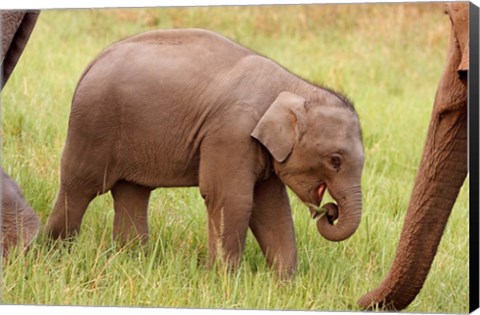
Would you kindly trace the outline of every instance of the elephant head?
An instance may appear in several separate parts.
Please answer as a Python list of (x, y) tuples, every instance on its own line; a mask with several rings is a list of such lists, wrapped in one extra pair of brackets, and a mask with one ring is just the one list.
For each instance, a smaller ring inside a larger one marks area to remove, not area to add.
[(0, 247), (3, 251), (3, 256), (7, 257), (9, 252), (13, 246), (21, 244), (24, 248), (28, 247), (40, 230), (41, 226), (40, 220), (32, 208), (25, 201), (20, 188), (16, 182), (14, 181), (6, 174), (2, 171), (2, 177), (1, 181), (2, 191), (2, 213), (0, 240)]
[(319, 232), (328, 240), (341, 241), (351, 236), (356, 230), (360, 222), (362, 208), (361, 177), (364, 161), (364, 155), (360, 127), (357, 115), (350, 102), (338, 94), (317, 89), (315, 94), (305, 98), (289, 92), (282, 92), (261, 118), (252, 134), (257, 139), (267, 148), (273, 158), (273, 166), (276, 174), (311, 210), (315, 218), (317, 213), (315, 209), (321, 204), (324, 193), (328, 190), (330, 194), (337, 202), (338, 206), (332, 203), (326, 206), (325, 215), (321, 216), (317, 224)]
[(437, 90), (426, 142), (423, 153), (394, 261), (387, 276), (378, 288), (363, 296), (357, 303), (363, 308), (404, 309), (412, 302), (422, 287), (431, 266), (448, 219), (460, 189), (467, 175), (467, 75), (469, 63), (469, 8), (466, 2), (446, 4), (446, 11), (451, 21), (450, 46), (446, 65)]

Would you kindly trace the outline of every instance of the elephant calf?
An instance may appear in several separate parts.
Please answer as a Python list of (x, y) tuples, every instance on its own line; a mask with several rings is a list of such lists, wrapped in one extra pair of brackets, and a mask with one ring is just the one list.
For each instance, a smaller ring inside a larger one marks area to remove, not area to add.
[(2, 171), (2, 180), (1, 184), (2, 188), (1, 226), (0, 245), (3, 251), (3, 257), (7, 257), (12, 247), (19, 244), (26, 249), (38, 233), (41, 227), (40, 220), (32, 208), (25, 201), (20, 188), (16, 182), (14, 181), (6, 174)]
[(198, 186), (208, 211), (208, 247), (210, 264), (218, 255), (231, 267), (238, 263), (244, 246), (247, 229), (251, 229), (268, 261), (279, 273), (294, 271), (297, 259), (293, 225), (286, 186), (290, 187), (315, 215), (326, 189), (339, 204), (329, 204), (317, 224), (320, 233), (329, 240), (340, 241), (352, 235), (359, 225), (362, 207), (361, 180), (364, 158), (359, 121), (352, 104), (343, 96), (331, 90), (306, 82), (272, 61), (215, 33), (196, 29), (151, 31), (121, 41), (109, 47), (90, 64), (82, 76), (74, 94), (66, 142), (61, 161), (61, 181), (57, 200), (46, 227), (51, 238), (64, 238), (77, 233), (88, 204), (96, 195), (111, 191), (114, 201), (114, 238), (125, 241), (135, 238), (148, 239), (147, 206), (151, 191), (158, 187), (177, 187)]

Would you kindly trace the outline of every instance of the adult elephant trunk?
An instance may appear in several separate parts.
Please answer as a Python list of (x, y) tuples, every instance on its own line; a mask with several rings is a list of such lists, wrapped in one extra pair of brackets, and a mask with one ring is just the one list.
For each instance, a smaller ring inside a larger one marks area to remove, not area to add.
[[(332, 203), (327, 204), (323, 207), (328, 211), (325, 215), (321, 216), (317, 223), (317, 228), (320, 234), (328, 240), (333, 241), (341, 241), (350, 237), (357, 229), (360, 223), (362, 210), (362, 195), (360, 186), (355, 186), (339, 193), (335, 193), (334, 190), (330, 190), (331, 195), (338, 202), (338, 206)], [(336, 225), (333, 223), (337, 219)]]
[[(388, 275), (381, 285), (361, 298), (358, 303), (363, 308), (378, 307), (388, 309), (401, 310), (408, 306), (414, 299), (422, 287), (432, 263), (454, 203), (467, 173), (467, 137), (466, 104), (463, 108), (447, 113), (443, 116), (436, 109), (430, 126), (426, 145), (401, 235), (395, 259)], [(435, 148), (437, 144), (441, 144), (441, 148)]]
[[(414, 299), (422, 287), (431, 266), (448, 219), (460, 189), (467, 175), (467, 89), (466, 72), (468, 68), (468, 4), (466, 4), (466, 15), (458, 6), (452, 11), (447, 11), (452, 19), (453, 26), (448, 61), (437, 90), (426, 142), (400, 239), (395, 259), (388, 275), (379, 287), (365, 295), (357, 302), (361, 308), (378, 308), (400, 310), (408, 306)], [(459, 26), (467, 32), (467, 40), (460, 38)], [(467, 20), (458, 18), (457, 13), (463, 13)]]

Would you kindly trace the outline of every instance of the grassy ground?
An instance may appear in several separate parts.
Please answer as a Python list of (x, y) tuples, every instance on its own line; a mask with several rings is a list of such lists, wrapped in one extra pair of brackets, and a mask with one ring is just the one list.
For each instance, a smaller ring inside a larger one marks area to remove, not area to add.
[[(21, 186), (27, 199), (45, 223), (53, 203), (58, 185), (60, 157), (65, 138), (71, 98), (78, 79), (86, 65), (108, 44), (130, 35), (156, 28), (202, 27), (219, 32), (275, 60), (304, 78), (346, 92), (354, 101), (362, 123), (366, 160), (363, 180), (364, 194), (364, 217), (358, 232), (348, 240), (340, 243), (330, 243), (319, 236), (306, 208), (291, 195), (299, 255), (299, 269), (296, 279), (289, 283), (279, 283), (268, 268), (253, 237), (249, 235), (241, 269), (233, 274), (206, 270), (206, 214), (197, 189), (160, 189), (154, 192), (150, 205), (151, 242), (145, 251), (115, 249), (111, 241), (113, 213), (111, 196), (107, 195), (95, 199), (85, 217), (81, 236), (72, 243), (52, 248), (40, 239), (26, 255), (13, 255), (2, 271), (2, 303), (42, 304), (148, 306), (259, 309), (357, 310), (356, 299), (379, 284), (389, 268), (394, 255), (422, 149), (436, 88), (445, 60), (449, 34), (449, 19), (443, 13), (442, 4), (379, 4), (375, 5), (329, 5), (270, 7), (231, 7), (168, 9), (48, 11), (42, 13), (22, 59), (2, 94), (3, 148), (2, 166)], [(455, 206), (427, 281), (420, 294), (407, 310), (411, 312), (468, 312), (468, 187), (464, 186)]]

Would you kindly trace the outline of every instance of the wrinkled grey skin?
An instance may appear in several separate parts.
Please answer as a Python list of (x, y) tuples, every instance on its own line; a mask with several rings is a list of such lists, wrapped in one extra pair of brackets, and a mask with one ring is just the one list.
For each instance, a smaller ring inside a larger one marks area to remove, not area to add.
[(28, 247), (40, 230), (42, 224), (32, 208), (27, 204), (17, 183), (13, 180), (2, 170), (2, 180), (1, 184), (2, 188), (2, 217), (0, 245), (3, 251), (3, 256), (7, 257), (13, 246), (19, 245), (25, 248)]
[(38, 18), (40, 11), (16, 11), (7, 10), (3, 11), (0, 11), (0, 16), (1, 28), (0, 30), (2, 42), (2, 49), (1, 53), (2, 63), (2, 77), (1, 86), (2, 90), (8, 80), (16, 65), (29, 39)]
[[(358, 118), (351, 104), (340, 95), (302, 80), (272, 61), (215, 33), (191, 29), (147, 32), (116, 43), (107, 49), (87, 68), (79, 82), (73, 99), (67, 137), (61, 164), (61, 182), (57, 200), (45, 228), (52, 238), (64, 238), (77, 233), (88, 204), (96, 196), (111, 190), (114, 200), (114, 237), (122, 241), (139, 238), (146, 242), (148, 235), (147, 208), (150, 191), (158, 187), (177, 187), (198, 186), (207, 206), (209, 235), (208, 247), (210, 264), (217, 257), (222, 257), (229, 266), (237, 266), (243, 250), (247, 229), (251, 228), (270, 265), (281, 273), (294, 271), (297, 259), (291, 212), (285, 184), (291, 188), (303, 202), (316, 206), (320, 205), (324, 184), (339, 205), (329, 216), (321, 216), (318, 228), (327, 239), (338, 241), (350, 237), (359, 225), (362, 207), (360, 182), (364, 159)], [(329, 223), (338, 216), (337, 225)]]
[[(5, 174), (2, 169), (2, 193), (1, 197), (2, 203), (2, 207), (0, 213), (1, 228), (0, 233), (0, 249), (3, 253), (3, 257), (7, 257), (12, 247), (18, 244), (25, 248), (30, 244), (39, 231), (41, 226), (40, 220), (34, 211), (25, 201), (20, 188), (17, 183)], [(0, 11), (1, 33), (2, 44), (1, 57), (1, 62), (2, 72), (0, 85), (2, 90), (13, 71), (25, 47), (39, 15), (39, 11)]]
[(358, 302), (359, 306), (365, 309), (402, 310), (412, 302), (420, 291), (427, 277), (456, 199), (468, 173), (467, 100), (467, 76), (469, 69), (469, 2), (453, 2), (445, 5), (445, 13), (449, 16), (451, 24), (450, 41), (446, 64), (437, 89), (427, 137), (401, 234), (396, 256), (388, 273), (380, 285), (360, 298)]

